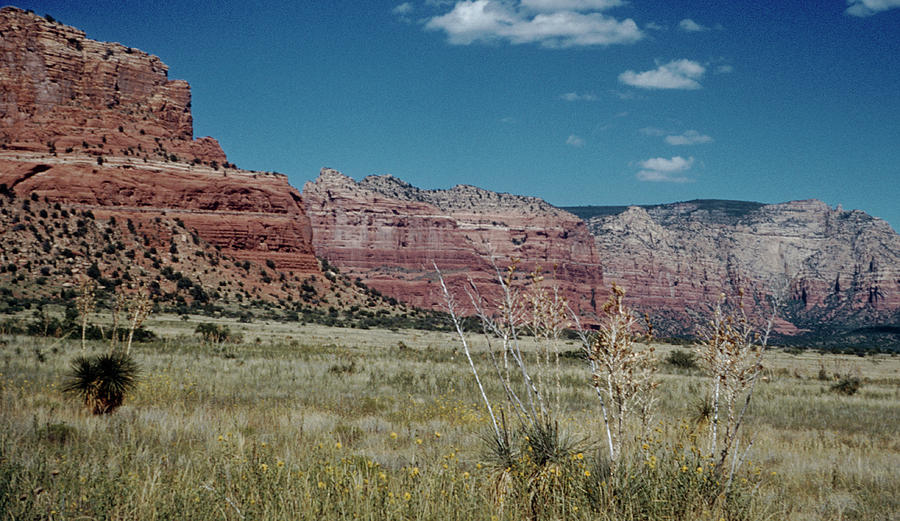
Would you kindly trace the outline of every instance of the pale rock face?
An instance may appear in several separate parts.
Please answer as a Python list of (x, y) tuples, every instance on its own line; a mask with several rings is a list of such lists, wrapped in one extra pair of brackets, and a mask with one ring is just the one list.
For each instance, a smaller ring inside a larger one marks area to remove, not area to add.
[(314, 273), (319, 270), (312, 248), (311, 226), (302, 206), (301, 196), (287, 181), (286, 176), (222, 168), (227, 158), (214, 138), (193, 139), (189, 86), (185, 81), (167, 79), (167, 67), (156, 57), (124, 46), (88, 40), (82, 32), (12, 7), (0, 9), (0, 156), (0, 182), (21, 196), (35, 194), (50, 201), (78, 205), (100, 214), (140, 222), (163, 214), (181, 219), (189, 228), (196, 228), (199, 236), (237, 258), (262, 262), (270, 259), (281, 269)]
[(886, 222), (859, 211), (832, 209), (821, 201), (809, 200), (767, 205), (751, 204), (742, 211), (730, 213), (706, 209), (703, 204), (683, 203), (645, 208), (632, 207), (620, 214), (589, 218), (587, 222), (603, 261), (604, 278), (620, 283), (629, 290), (629, 295), (665, 329), (677, 331), (677, 322), (684, 316), (708, 307), (721, 292), (731, 295), (743, 289), (746, 304), (758, 317), (765, 314), (765, 295), (778, 294), (784, 306), (778, 328), (782, 334), (836, 326), (852, 327), (896, 321), (900, 307), (900, 238)]

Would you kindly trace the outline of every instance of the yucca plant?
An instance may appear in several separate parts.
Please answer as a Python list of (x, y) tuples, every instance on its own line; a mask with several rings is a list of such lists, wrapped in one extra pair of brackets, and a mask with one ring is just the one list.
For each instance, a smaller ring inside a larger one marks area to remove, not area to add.
[(127, 394), (134, 389), (139, 370), (137, 365), (130, 355), (122, 353), (110, 353), (86, 357), (81, 355), (73, 360), (68, 380), (64, 386), (62, 391), (77, 395), (94, 414), (109, 414), (122, 405)]

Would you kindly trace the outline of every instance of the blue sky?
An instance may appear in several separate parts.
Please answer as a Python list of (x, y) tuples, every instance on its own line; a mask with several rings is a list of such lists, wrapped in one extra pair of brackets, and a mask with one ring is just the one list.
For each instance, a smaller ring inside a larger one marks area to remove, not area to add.
[(26, 2), (16, 4), (82, 29), (93, 39), (119, 42), (157, 55), (170, 66), (170, 77), (191, 82), (196, 136), (216, 136), (232, 161), (243, 168), (284, 172), (298, 189), (327, 165), (354, 177), (390, 173), (423, 188), (444, 188), (463, 183), (505, 192), (539, 196), (556, 205), (656, 203), (702, 198), (739, 199), (772, 202), (812, 198), (866, 211), (900, 226), (900, 0), (866, 0), (722, 2), (618, 0), (420, 0), (385, 2), (150, 2), (146, 1)]

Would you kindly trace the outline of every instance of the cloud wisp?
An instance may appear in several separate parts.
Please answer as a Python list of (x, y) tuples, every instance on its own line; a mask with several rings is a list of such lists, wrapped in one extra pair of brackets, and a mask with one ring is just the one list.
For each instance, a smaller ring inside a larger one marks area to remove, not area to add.
[(880, 12), (896, 8), (900, 8), (900, 0), (847, 0), (848, 7), (845, 12), (850, 15), (858, 17), (866, 17), (874, 15)]
[(566, 144), (576, 148), (580, 148), (585, 145), (585, 141), (582, 137), (572, 134), (567, 137)]
[(688, 130), (679, 135), (667, 135), (664, 141), (670, 145), (680, 146), (687, 145), (703, 144), (712, 142), (713, 138), (708, 135), (702, 134), (695, 130)]
[(618, 78), (620, 82), (638, 88), (654, 90), (674, 89), (683, 90), (696, 90), (702, 87), (699, 81), (706, 72), (706, 68), (698, 62), (686, 59), (680, 59), (661, 65), (655, 69), (642, 72), (636, 72), (632, 70), (628, 70), (620, 74)]
[(597, 101), (599, 98), (595, 94), (591, 93), (584, 93), (571, 92), (560, 95), (560, 99), (571, 102), (586, 101)]
[(639, 165), (641, 169), (636, 175), (638, 180), (650, 182), (661, 182), (684, 183), (693, 181), (694, 180), (684, 174), (692, 168), (694, 161), (694, 157), (684, 158), (680, 156), (676, 156), (671, 158), (665, 158), (661, 157), (648, 159), (640, 162)]
[(709, 30), (709, 28), (702, 25), (689, 18), (687, 18), (680, 21), (678, 25), (679, 29), (686, 32), (701, 32)]
[(548, 48), (563, 48), (634, 43), (644, 36), (633, 19), (620, 20), (606, 15), (600, 11), (622, 4), (616, 0), (523, 0), (514, 4), (497, 0), (464, 0), (456, 2), (450, 12), (430, 18), (425, 25), (426, 30), (443, 31), (451, 44), (468, 45), (476, 42), (505, 41), (512, 44), (536, 44)]

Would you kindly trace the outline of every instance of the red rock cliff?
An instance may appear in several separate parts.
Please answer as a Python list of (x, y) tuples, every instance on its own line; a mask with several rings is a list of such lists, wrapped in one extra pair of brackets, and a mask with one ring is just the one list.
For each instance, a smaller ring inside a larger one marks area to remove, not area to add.
[(185, 82), (167, 80), (167, 67), (157, 57), (116, 44), (98, 42), (85, 38), (84, 33), (15, 8), (0, 9), (0, 152), (0, 183), (20, 194), (36, 194), (50, 201), (81, 205), (102, 213), (143, 221), (164, 213), (179, 218), (189, 227), (195, 228), (201, 237), (238, 258), (258, 261), (271, 260), (281, 269), (310, 272), (319, 271), (312, 247), (310, 224), (303, 209), (299, 192), (288, 184), (286, 176), (224, 168), (226, 157), (213, 138), (193, 140), (189, 85)]
[(602, 286), (601, 275), (590, 234), (580, 219), (535, 198), (495, 193), (469, 186), (458, 186), (448, 190), (421, 190), (391, 176), (370, 176), (358, 182), (331, 169), (323, 169), (318, 179), (305, 185), (302, 196), (314, 229), (314, 242), (316, 253), (386, 294), (419, 306), (438, 307), (443, 303), (432, 263), (437, 263), (448, 279), (459, 285), (468, 274), (489, 289), (495, 279), (490, 259), (503, 269), (513, 258), (520, 259), (519, 268), (526, 272), (540, 268), (548, 272), (547, 279), (559, 285), (574, 307), (586, 312), (592, 308), (592, 289)]
[(168, 68), (158, 57), (115, 43), (99, 42), (86, 38), (84, 32), (11, 7), (0, 9), (0, 142), (9, 149), (39, 151), (82, 150), (104, 155), (167, 156), (175, 155), (182, 160), (225, 163), (227, 157), (213, 138), (193, 139), (190, 86), (184, 81), (167, 79)]

